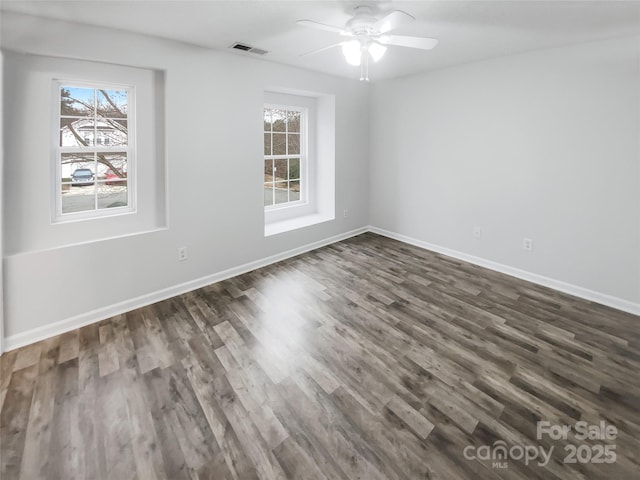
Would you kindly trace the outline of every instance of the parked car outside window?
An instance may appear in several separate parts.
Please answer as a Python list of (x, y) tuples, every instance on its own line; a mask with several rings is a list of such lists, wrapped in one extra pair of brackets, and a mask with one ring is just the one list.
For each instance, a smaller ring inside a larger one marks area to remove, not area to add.
[(72, 181), (72, 185), (77, 186), (93, 185), (94, 181), (94, 173), (90, 169), (80, 168), (82, 169), (77, 169), (72, 173), (71, 177)]
[(106, 185), (113, 185), (117, 186), (126, 185), (127, 176), (127, 172), (123, 172), (120, 168), (118, 170), (119, 175), (115, 173), (115, 172), (111, 170), (107, 172), (105, 177), (106, 179)]

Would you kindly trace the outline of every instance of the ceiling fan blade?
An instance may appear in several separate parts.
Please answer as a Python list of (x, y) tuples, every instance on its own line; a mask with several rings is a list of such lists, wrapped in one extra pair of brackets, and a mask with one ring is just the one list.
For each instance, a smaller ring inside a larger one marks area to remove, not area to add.
[(328, 31), (339, 34), (346, 34), (342, 28), (336, 27), (311, 20), (302, 19), (304, 20), (298, 20), (296, 23), (301, 26)]
[(379, 42), (385, 45), (390, 45), (414, 48), (428, 50), (432, 49), (440, 42), (436, 39), (421, 37), (397, 35), (386, 35), (379, 38)]
[(381, 19), (376, 22), (373, 26), (374, 29), (381, 33), (385, 33), (395, 29), (410, 20), (415, 20), (415, 17), (403, 11), (399, 10), (396, 10), (391, 12)]
[(328, 50), (335, 47), (341, 46), (346, 42), (340, 42), (335, 44), (334, 44), (324, 47), (311, 51), (301, 54), (300, 57), (304, 57), (316, 54), (326, 50)]

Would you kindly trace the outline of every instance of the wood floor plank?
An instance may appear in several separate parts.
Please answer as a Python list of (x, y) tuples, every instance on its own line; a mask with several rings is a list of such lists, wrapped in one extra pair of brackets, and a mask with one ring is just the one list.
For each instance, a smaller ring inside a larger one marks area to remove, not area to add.
[(162, 458), (162, 468), (168, 479), (186, 479), (190, 478), (187, 465), (178, 440), (173, 431), (172, 424), (170, 417), (173, 413), (173, 402), (172, 397), (175, 391), (170, 381), (170, 375), (158, 367), (144, 374), (143, 379), (147, 393), (150, 411), (158, 441), (157, 447)]
[(51, 439), (51, 425), (53, 421), (54, 407), (56, 392), (56, 359), (59, 353), (58, 344), (59, 337), (55, 337), (43, 342), (43, 353), (40, 358), (34, 394), (29, 415), (29, 421), (26, 431), (25, 445), (20, 470), (20, 478), (25, 479), (43, 477), (47, 475), (48, 452)]
[(13, 369), (14, 372), (33, 365), (37, 364), (40, 358), (43, 346), (39, 342), (31, 345), (24, 347), (18, 350)]
[(1, 442), (0, 473), (0, 478), (18, 478), (24, 452), (27, 428), (35, 383), (38, 373), (38, 364), (34, 364), (14, 371), (7, 389), (6, 397), (0, 417), (0, 438)]
[(100, 348), (98, 328), (98, 324), (93, 324), (79, 330), (79, 353), (78, 357), (79, 391), (78, 421), (80, 425), (84, 450), (80, 462), (79, 473), (81, 477), (101, 479), (106, 479), (107, 461), (104, 446), (105, 437), (109, 432), (102, 429), (103, 424), (99, 407), (100, 386), (102, 382), (99, 372), (98, 352)]
[(122, 389), (126, 403), (127, 413), (132, 440), (132, 449), (138, 478), (159, 479), (167, 479), (166, 474), (162, 468), (162, 456), (156, 447), (158, 443), (157, 434), (146, 396), (146, 391), (142, 381), (134, 344), (128, 322), (124, 320), (114, 323), (114, 334), (118, 356), (118, 362), (121, 367)]
[(60, 364), (73, 359), (77, 358), (79, 354), (79, 330), (73, 330), (73, 331), (60, 335), (60, 345), (58, 361)]
[[(197, 357), (182, 360), (187, 370), (187, 377), (199, 402), (209, 426), (221, 451), (216, 457), (221, 457), (225, 467), (216, 467), (228, 472), (232, 478), (247, 478), (256, 476), (255, 468), (240, 445), (238, 438), (233, 430), (225, 413), (217, 398), (221, 396), (229, 396), (233, 395), (230, 385), (225, 377), (225, 372), (212, 370), (207, 361)], [(207, 468), (205, 464), (198, 475), (204, 475)]]
[(47, 455), (48, 460), (44, 474), (53, 478), (81, 478), (79, 458), (79, 451), (82, 447), (78, 432), (78, 420), (79, 416), (78, 405), (79, 392), (78, 388), (79, 374), (79, 367), (77, 358), (68, 361), (57, 366), (54, 380), (56, 388), (55, 392), (54, 409), (51, 425), (51, 434), (48, 452), (40, 452)]
[(396, 395), (386, 404), (386, 407), (403, 421), (405, 422), (407, 426), (417, 434), (421, 438), (426, 440), (434, 427), (433, 423)]
[(101, 434), (98, 440), (98, 449), (104, 448), (104, 461), (103, 474), (104, 478), (134, 479), (137, 475), (133, 449), (131, 447), (132, 438), (130, 421), (128, 421), (126, 400), (120, 385), (119, 373), (103, 376), (98, 386), (97, 399), (97, 411), (99, 427)]
[(14, 369), (14, 365), (18, 354), (22, 349), (17, 349), (9, 352), (6, 352), (0, 356), (0, 390), (5, 390), (8, 386), (11, 379), (11, 374)]

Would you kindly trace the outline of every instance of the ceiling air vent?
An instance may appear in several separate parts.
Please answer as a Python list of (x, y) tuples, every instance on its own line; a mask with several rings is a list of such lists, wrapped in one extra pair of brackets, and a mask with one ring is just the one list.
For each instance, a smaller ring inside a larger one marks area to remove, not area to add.
[(255, 53), (253, 54), (262, 55), (268, 53), (266, 50), (260, 49), (246, 44), (240, 43), (236, 43), (232, 44), (229, 48), (246, 52)]

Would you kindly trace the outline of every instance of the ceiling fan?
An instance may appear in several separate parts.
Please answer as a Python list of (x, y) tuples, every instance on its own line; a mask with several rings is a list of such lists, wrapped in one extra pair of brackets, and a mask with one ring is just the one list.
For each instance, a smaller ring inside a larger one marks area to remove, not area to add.
[(360, 81), (368, 81), (368, 70), (369, 56), (375, 62), (379, 61), (385, 53), (388, 45), (429, 50), (435, 47), (438, 43), (438, 39), (401, 35), (392, 35), (388, 33), (408, 21), (415, 20), (413, 16), (401, 10), (396, 10), (391, 12), (379, 19), (374, 16), (372, 10), (369, 6), (356, 6), (354, 15), (343, 28), (333, 26), (306, 19), (297, 21), (298, 25), (311, 28), (333, 32), (348, 38), (340, 42), (303, 54), (302, 56), (312, 55), (341, 45), (343, 54), (349, 64), (361, 67)]

